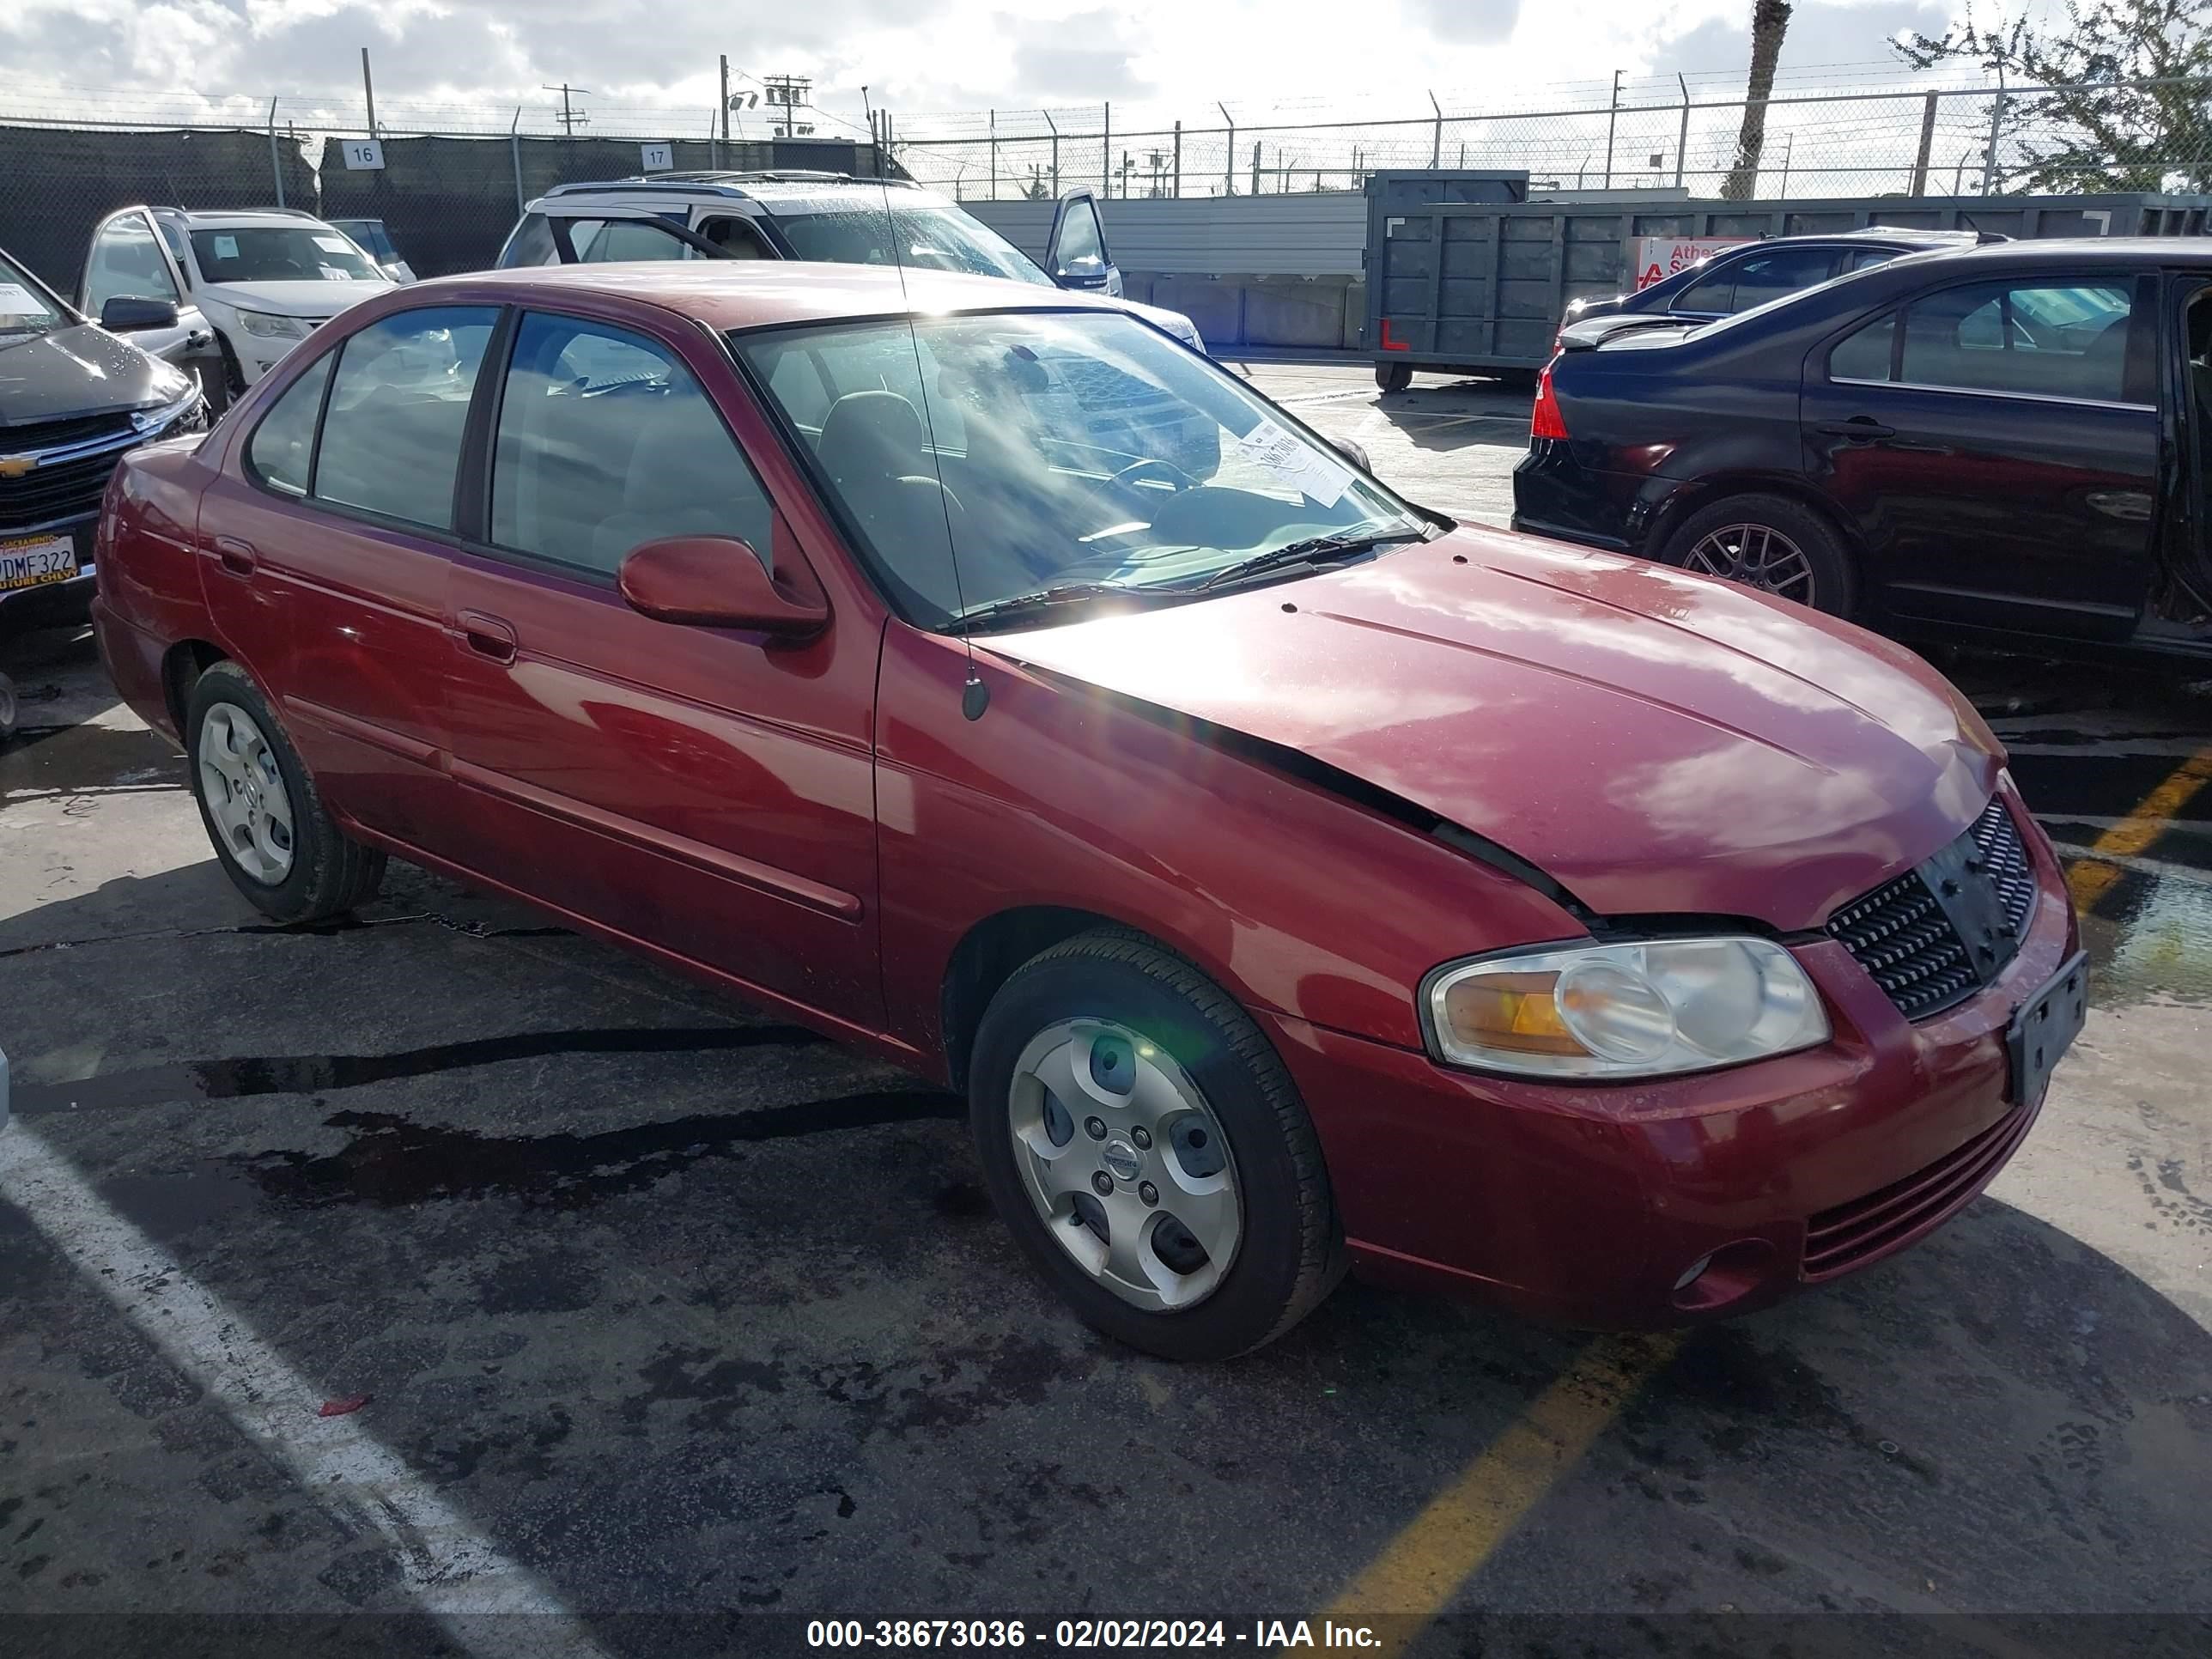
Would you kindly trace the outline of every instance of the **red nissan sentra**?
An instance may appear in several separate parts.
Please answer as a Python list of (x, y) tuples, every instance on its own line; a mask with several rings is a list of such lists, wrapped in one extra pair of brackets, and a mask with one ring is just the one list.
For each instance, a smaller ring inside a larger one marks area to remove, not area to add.
[(964, 1091), (990, 1189), (1024, 1250), (1086, 1321), (1158, 1354), (1223, 1357), (1284, 1333), (1352, 1265), (1584, 1325), (1655, 1326), (1750, 1309), (1884, 1258), (1955, 1214), (2017, 1149), (2082, 1013), (2084, 972), (2067, 890), (1986, 726), (1942, 678), (1898, 647), (1781, 601), (1652, 565), (1456, 526), (1409, 504), (1234, 377), (1120, 310), (981, 280), (826, 266), (673, 264), (564, 267), (422, 283), (349, 310), (289, 356), (208, 437), (133, 452), (108, 493), (97, 557), (100, 647), (131, 706), (183, 742), (199, 807), (226, 873), (270, 917), (302, 923), (367, 901), (391, 853), (520, 899)]

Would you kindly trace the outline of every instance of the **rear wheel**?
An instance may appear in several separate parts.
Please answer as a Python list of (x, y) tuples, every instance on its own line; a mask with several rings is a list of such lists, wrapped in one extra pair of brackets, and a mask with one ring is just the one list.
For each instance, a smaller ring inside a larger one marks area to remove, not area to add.
[(16, 730), (19, 716), (19, 704), (14, 684), (6, 674), (0, 674), (0, 744), (4, 744), (13, 737)]
[(224, 661), (211, 665), (193, 685), (185, 726), (191, 781), (203, 822), (227, 876), (249, 901), (273, 920), (288, 924), (312, 922), (344, 913), (373, 897), (383, 877), (386, 856), (347, 838), (327, 812), (312, 779), (261, 691), (238, 665)]
[(1838, 616), (1850, 616), (1857, 599), (1856, 573), (1848, 550), (1831, 526), (1813, 510), (1784, 496), (1754, 494), (1730, 497), (1696, 511), (1670, 534), (1660, 555), (1662, 562), (1698, 574), (1723, 578)]
[(1342, 1273), (1343, 1251), (1316, 1137), (1289, 1074), (1260, 1030), (1235, 1002), (1190, 964), (1135, 933), (1103, 929), (1054, 946), (1015, 972), (994, 997), (977, 1033), (969, 1079), (971, 1121), (982, 1167), (997, 1206), (1030, 1260), (1090, 1325), (1132, 1346), (1171, 1359), (1222, 1359), (1273, 1340), (1315, 1307)]
[(1376, 382), (1383, 393), (1402, 392), (1410, 386), (1413, 371), (1410, 366), (1403, 363), (1382, 362), (1376, 363), (1375, 370)]

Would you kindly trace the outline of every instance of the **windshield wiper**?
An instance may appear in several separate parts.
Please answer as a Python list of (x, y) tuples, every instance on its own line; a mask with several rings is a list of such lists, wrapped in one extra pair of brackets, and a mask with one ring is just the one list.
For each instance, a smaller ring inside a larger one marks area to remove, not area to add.
[(1167, 589), (1139, 587), (1117, 583), (1090, 582), (1061, 585), (988, 602), (963, 612), (951, 619), (952, 631), (966, 633), (979, 623), (1075, 606), (1111, 598), (1156, 601), (1176, 595)]
[(1290, 566), (1320, 563), (1331, 557), (1355, 554), (1395, 543), (1428, 539), (1429, 532), (1424, 527), (1362, 532), (1339, 532), (1297, 540), (1222, 568), (1196, 585), (1194, 591), (1207, 591)]

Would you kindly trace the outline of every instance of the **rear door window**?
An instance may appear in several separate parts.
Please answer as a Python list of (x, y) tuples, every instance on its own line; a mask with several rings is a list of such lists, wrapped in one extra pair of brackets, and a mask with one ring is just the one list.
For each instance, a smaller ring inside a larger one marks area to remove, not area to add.
[(1678, 311), (1733, 314), (1824, 282), (1834, 274), (1838, 256), (1834, 249), (1822, 247), (1798, 247), (1750, 255), (1729, 262), (1724, 268), (1691, 287), (1672, 308)]
[(2032, 281), (1979, 283), (1948, 289), (1917, 301), (1905, 309), (1897, 378), (1906, 383), (1935, 387), (2108, 402), (2124, 401), (2133, 306), (2130, 287), (2124, 280), (2071, 282), (2041, 277)]
[(599, 219), (583, 218), (567, 221), (570, 239), (580, 263), (679, 260), (696, 257), (696, 251), (669, 230), (667, 226), (650, 219), (611, 218)]
[(453, 530), (454, 488), (471, 398), (497, 313), (495, 308), (443, 307), (401, 312), (362, 330), (343, 342), (331, 390), (314, 469), (313, 495), (319, 500), (442, 532)]
[(764, 561), (769, 556), (773, 511), (768, 496), (707, 393), (668, 349), (641, 335), (580, 319), (531, 313), (521, 322), (501, 402), (492, 471), (491, 538), (500, 547), (595, 574), (611, 575), (630, 551), (645, 542), (682, 534), (744, 539)]

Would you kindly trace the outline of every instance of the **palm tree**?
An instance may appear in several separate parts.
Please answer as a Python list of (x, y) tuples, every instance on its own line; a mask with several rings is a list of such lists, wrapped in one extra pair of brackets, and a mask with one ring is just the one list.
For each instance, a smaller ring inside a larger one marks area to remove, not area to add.
[(1785, 0), (1754, 0), (1751, 27), (1751, 56), (1747, 94), (1739, 135), (1735, 161), (1721, 191), (1723, 200), (1747, 200), (1754, 194), (1764, 143), (1767, 102), (1771, 92), (1780, 52), (1793, 8)]

